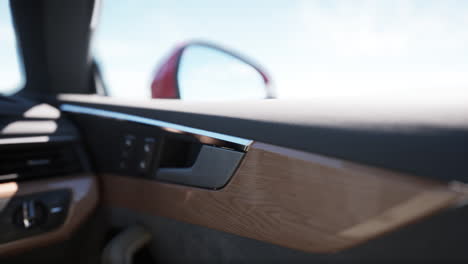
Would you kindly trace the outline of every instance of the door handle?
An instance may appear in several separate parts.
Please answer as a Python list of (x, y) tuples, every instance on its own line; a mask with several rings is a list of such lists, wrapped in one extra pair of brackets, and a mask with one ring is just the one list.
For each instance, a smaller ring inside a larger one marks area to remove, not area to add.
[(175, 183), (213, 189), (219, 189), (226, 185), (238, 166), (244, 155), (243, 152), (206, 145), (203, 145), (193, 165), (187, 168), (160, 168), (156, 170), (155, 178), (159, 180)]

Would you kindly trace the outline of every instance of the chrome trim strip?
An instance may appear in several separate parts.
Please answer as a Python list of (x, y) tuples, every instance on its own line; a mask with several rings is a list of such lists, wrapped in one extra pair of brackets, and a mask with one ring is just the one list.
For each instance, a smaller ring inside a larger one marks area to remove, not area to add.
[(13, 180), (19, 178), (19, 175), (17, 173), (14, 173), (10, 174), (0, 175), (0, 180), (2, 181), (9, 180)]
[(72, 136), (33, 136), (31, 137), (16, 137), (4, 138), (0, 138), (0, 145), (7, 145), (26, 144), (44, 143), (53, 142), (59, 142), (72, 141), (76, 138)]
[(62, 111), (67, 112), (97, 116), (121, 120), (165, 128), (177, 130), (187, 133), (208, 137), (220, 140), (237, 144), (243, 146), (243, 150), (247, 150), (249, 146), (253, 141), (251, 140), (237, 137), (209, 131), (176, 124), (159, 120), (147, 118), (129, 114), (99, 109), (94, 108), (68, 104), (63, 104), (59, 107)]

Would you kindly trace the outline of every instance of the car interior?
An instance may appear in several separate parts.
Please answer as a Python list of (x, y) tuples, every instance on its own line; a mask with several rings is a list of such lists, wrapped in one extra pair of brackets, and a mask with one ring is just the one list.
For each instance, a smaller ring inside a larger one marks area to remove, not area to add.
[(189, 101), (174, 99), (131, 100), (106, 96), (98, 65), (93, 58), (91, 47), (93, 30), (91, 26), (98, 0), (10, 0), (10, 8), (26, 83), (16, 94), (0, 96), (0, 263), (328, 263), (466, 263), (468, 259), (468, 159), (468, 104), (459, 99), (434, 103), (421, 97), (417, 105), (408, 100), (337, 101), (332, 98), (301, 100), (271, 99), (238, 101)]

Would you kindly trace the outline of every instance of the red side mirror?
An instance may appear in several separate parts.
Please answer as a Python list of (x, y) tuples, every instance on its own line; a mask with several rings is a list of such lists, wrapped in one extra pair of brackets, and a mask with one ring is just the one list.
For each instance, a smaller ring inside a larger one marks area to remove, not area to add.
[(258, 66), (245, 58), (239, 55), (214, 45), (202, 42), (192, 42), (178, 46), (158, 70), (152, 82), (151, 86), (152, 98), (185, 99), (235, 99), (274, 98), (273, 92), (270, 86), (270, 79), (266, 73)]

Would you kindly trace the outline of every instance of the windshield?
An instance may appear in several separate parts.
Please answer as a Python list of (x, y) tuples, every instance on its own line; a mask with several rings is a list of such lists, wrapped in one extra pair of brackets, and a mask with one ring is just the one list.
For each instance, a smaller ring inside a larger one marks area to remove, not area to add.
[(468, 1), (431, 1), (427, 0), (411, 1), (345, 1), (277, 0), (260, 1), (245, 0), (229, 1), (209, 0), (187, 1), (162, 1), (145, 0), (139, 1), (114, 0), (103, 2), (100, 21), (95, 38), (95, 54), (101, 66), (111, 96), (149, 98), (151, 81), (157, 67), (176, 45), (187, 40), (200, 39), (219, 44), (246, 55), (262, 65), (271, 74), (279, 98), (305, 98), (317, 95), (346, 96), (378, 95), (383, 96), (401, 95), (419, 97), (423, 91), (425, 95), (454, 94), (465, 94), (468, 87), (468, 15)]
[(20, 67), (18, 54), (16, 48), (16, 43), (13, 25), (12, 24), (9, 6), (9, 1), (0, 1), (0, 94), (9, 95), (19, 90), (23, 85), (23, 78)]

